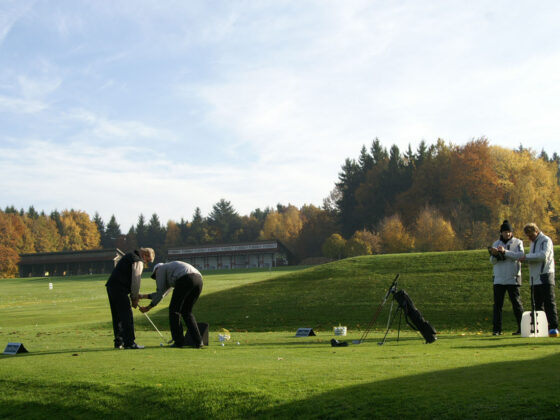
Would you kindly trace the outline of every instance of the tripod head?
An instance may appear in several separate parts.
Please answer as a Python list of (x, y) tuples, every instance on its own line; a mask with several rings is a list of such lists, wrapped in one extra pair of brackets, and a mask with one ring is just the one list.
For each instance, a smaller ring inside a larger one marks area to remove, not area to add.
[(385, 299), (387, 299), (391, 293), (396, 293), (398, 285), (397, 281), (400, 275), (401, 274), (397, 274), (391, 285), (388, 290), (386, 294)]

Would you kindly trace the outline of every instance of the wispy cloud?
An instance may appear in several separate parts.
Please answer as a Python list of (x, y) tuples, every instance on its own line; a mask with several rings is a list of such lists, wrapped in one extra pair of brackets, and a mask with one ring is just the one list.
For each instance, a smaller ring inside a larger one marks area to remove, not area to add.
[(37, 0), (4, 0), (0, 7), (0, 46), (18, 20), (28, 12), (35, 2)]

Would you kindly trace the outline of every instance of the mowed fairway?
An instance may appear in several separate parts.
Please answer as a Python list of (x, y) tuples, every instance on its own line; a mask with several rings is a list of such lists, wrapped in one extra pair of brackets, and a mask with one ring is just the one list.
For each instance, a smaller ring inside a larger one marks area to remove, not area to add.
[[(160, 348), (161, 339), (142, 314), (135, 310), (137, 342), (148, 347), (141, 351), (114, 350), (104, 276), (15, 279), (0, 280), (0, 347), (10, 342), (23, 342), (31, 353), (12, 356), (0, 355), (0, 418), (238, 418), (560, 418), (560, 338), (530, 339), (510, 336), (515, 328), (508, 299), (504, 306), (504, 337), (491, 337), (492, 299), (491, 268), (485, 251), (359, 257), (307, 269), (290, 268), (279, 271), (240, 271), (205, 273), (204, 291), (194, 311), (198, 319), (210, 323), (210, 346), (201, 350)], [(397, 272), (401, 275), (399, 286), (407, 291), (424, 316), (440, 331), (438, 342), (428, 345), (405, 324), (398, 343), (395, 325), (383, 347), (378, 345), (385, 331), (390, 302), (386, 306), (365, 343), (341, 348), (331, 347), (332, 327), (340, 324), (349, 327), (348, 341), (359, 338)], [(149, 315), (168, 340), (170, 336), (167, 322), (168, 295)], [(297, 327), (313, 327), (318, 336), (295, 338)], [(230, 330), (231, 340), (221, 347), (217, 334), (222, 327)], [(145, 277), (141, 291), (152, 292), (154, 281)], [(530, 306), (527, 285), (523, 287), (523, 297), (526, 308)]]

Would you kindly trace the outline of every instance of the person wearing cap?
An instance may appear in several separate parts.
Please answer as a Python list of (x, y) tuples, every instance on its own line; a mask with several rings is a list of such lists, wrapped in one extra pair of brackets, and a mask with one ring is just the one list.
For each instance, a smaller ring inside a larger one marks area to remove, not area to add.
[(493, 312), (493, 335), (502, 335), (502, 310), (506, 291), (508, 293), (512, 306), (513, 312), (517, 322), (517, 329), (512, 335), (519, 335), (523, 308), (520, 296), (521, 276), (521, 264), (519, 260), (524, 254), (523, 241), (513, 236), (513, 230), (509, 222), (505, 220), (500, 227), (500, 236), (489, 249), (490, 255), (490, 261), (493, 266), (493, 295), (494, 299)]
[(557, 309), (555, 299), (555, 266), (553, 245), (552, 240), (541, 232), (535, 223), (528, 223), (524, 228), (525, 235), (531, 240), (530, 252), (524, 255), (520, 260), (528, 263), (534, 302), (535, 310), (544, 310), (547, 317), (549, 333), (549, 337), (556, 337), (560, 336), (558, 329), (558, 322)]
[(133, 320), (132, 307), (136, 308), (138, 306), (141, 277), (145, 264), (152, 263), (155, 257), (155, 251), (151, 248), (140, 248), (124, 255), (116, 264), (106, 284), (112, 318), (114, 334), (114, 347), (128, 349), (142, 349), (143, 347), (135, 343), (134, 323)]
[(144, 313), (156, 306), (169, 291), (174, 288), (169, 307), (169, 321), (172, 338), (174, 342), (172, 347), (182, 347), (186, 345), (186, 338), (183, 333), (183, 327), (181, 321), (181, 316), (186, 324), (188, 332), (194, 343), (192, 346), (196, 348), (202, 348), (203, 344), (201, 335), (194, 315), (192, 312), (193, 308), (201, 293), (203, 286), (203, 279), (201, 274), (196, 268), (189, 264), (181, 261), (174, 261), (166, 263), (160, 263), (155, 265), (151, 276), (156, 282), (156, 292), (149, 294), (140, 294), (140, 299), (151, 299), (150, 304), (144, 307), (140, 307), (140, 311)]

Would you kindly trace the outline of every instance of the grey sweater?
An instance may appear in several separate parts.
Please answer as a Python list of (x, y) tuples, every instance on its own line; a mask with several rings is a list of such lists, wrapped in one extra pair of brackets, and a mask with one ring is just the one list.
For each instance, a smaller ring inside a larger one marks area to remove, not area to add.
[(162, 298), (168, 294), (171, 288), (175, 287), (176, 280), (188, 274), (196, 275), (202, 277), (200, 273), (196, 268), (189, 264), (181, 261), (173, 261), (171, 262), (165, 263), (158, 268), (156, 274), (156, 292), (150, 294), (151, 304), (152, 307), (156, 306), (162, 299)]

